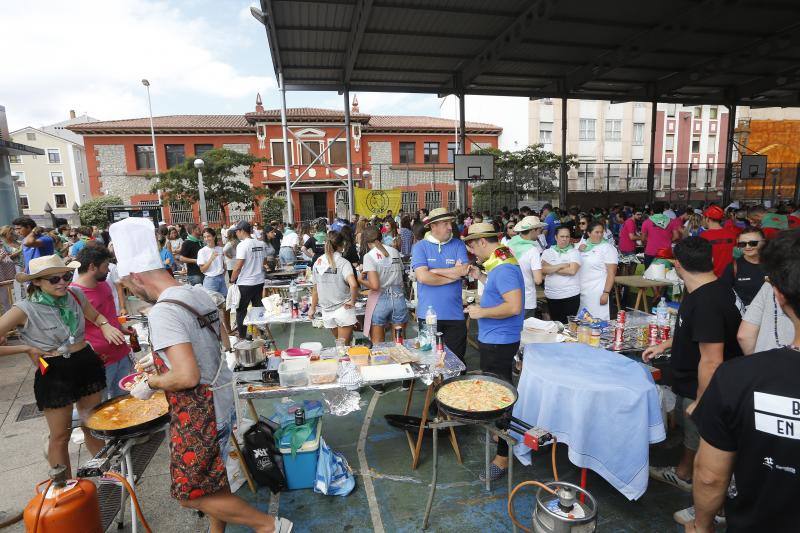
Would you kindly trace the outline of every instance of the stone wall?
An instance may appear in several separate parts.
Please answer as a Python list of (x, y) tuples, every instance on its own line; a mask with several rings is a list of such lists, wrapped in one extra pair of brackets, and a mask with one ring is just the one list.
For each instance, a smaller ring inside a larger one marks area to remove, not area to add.
[(454, 184), (452, 166), (444, 165), (434, 171), (431, 167), (412, 166), (407, 168), (400, 164), (392, 165), (392, 151), (391, 142), (369, 142), (369, 155), (372, 189), (389, 189), (401, 187), (410, 187), (422, 185), (443, 184)]
[(125, 204), (130, 204), (132, 195), (149, 193), (150, 183), (145, 177), (127, 175), (127, 169), (124, 145), (97, 145), (95, 151), (102, 191), (106, 194), (120, 197)]

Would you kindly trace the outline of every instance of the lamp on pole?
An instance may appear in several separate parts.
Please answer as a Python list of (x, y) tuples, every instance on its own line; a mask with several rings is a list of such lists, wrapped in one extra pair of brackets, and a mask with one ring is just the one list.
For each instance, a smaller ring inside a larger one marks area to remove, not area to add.
[[(155, 137), (153, 116), (150, 93), (150, 81), (142, 78), (141, 83), (145, 86), (147, 95), (149, 118), (151, 133), (151, 138), (153, 153), (155, 174), (159, 174), (159, 170), (156, 145)], [(162, 197), (160, 188), (157, 192), (159, 204), (161, 204)], [(161, 206), (161, 217), (163, 221), (163, 206)]]
[(201, 158), (194, 159), (194, 166), (198, 172), (199, 205), (201, 224), (204, 226), (208, 224), (207, 212), (206, 211), (205, 193), (202, 173), (202, 169), (204, 166), (204, 162)]
[(43, 209), (46, 214), (50, 217), (51, 221), (51, 225), (54, 229), (56, 226), (55, 217), (53, 213), (53, 209), (49, 203), (50, 202), (46, 202)]

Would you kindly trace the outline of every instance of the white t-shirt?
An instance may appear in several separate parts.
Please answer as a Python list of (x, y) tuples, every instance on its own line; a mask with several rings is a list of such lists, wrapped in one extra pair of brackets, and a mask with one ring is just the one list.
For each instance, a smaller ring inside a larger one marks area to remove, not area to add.
[[(545, 287), (545, 297), (553, 299), (563, 299), (572, 297), (580, 294), (580, 279), (578, 274), (571, 276), (556, 273), (546, 275), (544, 283)], [(557, 253), (553, 246), (544, 251), (541, 257), (541, 261), (546, 262), (551, 265), (557, 265), (567, 263), (576, 263), (581, 264), (581, 259), (579, 251), (574, 247), (568, 252), (561, 254)]]
[(244, 263), (235, 284), (242, 286), (250, 286), (264, 283), (265, 279), (263, 266), (265, 258), (264, 242), (250, 237), (239, 243), (236, 249), (236, 260), (243, 259)]
[(536, 287), (533, 274), (533, 270), (542, 270), (541, 259), (541, 255), (537, 246), (531, 246), (518, 260), (523, 275), (525, 287), (525, 309), (528, 310), (536, 309), (537, 300), (536, 291)]
[(326, 255), (322, 255), (314, 264), (312, 271), (313, 282), (316, 288), (320, 308), (327, 312), (335, 311), (351, 299), (350, 285), (347, 281), (348, 277), (354, 275), (352, 265), (337, 251), (333, 256), (334, 262), (333, 268), (329, 263)]
[(299, 235), (295, 232), (285, 233), (282, 239), (280, 246), (283, 247), (290, 247), (294, 248), (298, 245), (299, 241)]
[(618, 251), (614, 246), (607, 242), (596, 246), (589, 251), (581, 252), (581, 266), (578, 273), (581, 285), (585, 290), (596, 285), (604, 285), (607, 277), (606, 264), (618, 264)]
[(197, 261), (198, 266), (202, 266), (209, 262), (212, 252), (216, 252), (217, 254), (213, 261), (211, 266), (205, 271), (204, 275), (211, 277), (218, 276), (224, 273), (223, 248), (218, 246), (214, 247), (213, 249), (206, 246), (198, 250)]
[(223, 253), (225, 256), (224, 261), (226, 270), (232, 271), (235, 266), (236, 262), (235, 253), (236, 255), (236, 246), (233, 241), (228, 241), (223, 248)]
[(385, 256), (377, 247), (372, 249), (364, 256), (363, 263), (363, 271), (368, 272), (372, 271), (377, 273), (379, 277), (381, 290), (391, 287), (402, 287), (403, 266), (400, 254), (396, 249), (390, 246), (383, 245), (389, 255)]

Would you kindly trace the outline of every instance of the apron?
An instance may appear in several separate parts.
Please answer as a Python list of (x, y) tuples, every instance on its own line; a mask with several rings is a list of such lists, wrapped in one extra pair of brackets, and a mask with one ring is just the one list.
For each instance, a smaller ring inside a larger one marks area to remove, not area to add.
[(585, 252), (581, 252), (582, 263), (579, 272), (581, 288), (579, 309), (586, 308), (593, 317), (605, 320), (610, 320), (610, 315), (609, 304), (601, 305), (600, 300), (604, 290), (607, 277), (607, 273), (606, 266), (602, 252), (602, 248), (610, 245), (607, 243), (596, 245), (591, 251)]

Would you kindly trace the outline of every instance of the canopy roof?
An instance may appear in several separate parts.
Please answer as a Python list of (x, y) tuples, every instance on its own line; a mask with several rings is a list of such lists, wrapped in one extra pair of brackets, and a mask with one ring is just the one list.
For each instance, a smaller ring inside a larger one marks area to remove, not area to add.
[(287, 90), (332, 90), (483, 94), (537, 98), (554, 97), (632, 101), (787, 106), (800, 105), (800, 2), (787, 0), (503, 0), (259, 0), (275, 73), (282, 73)]

